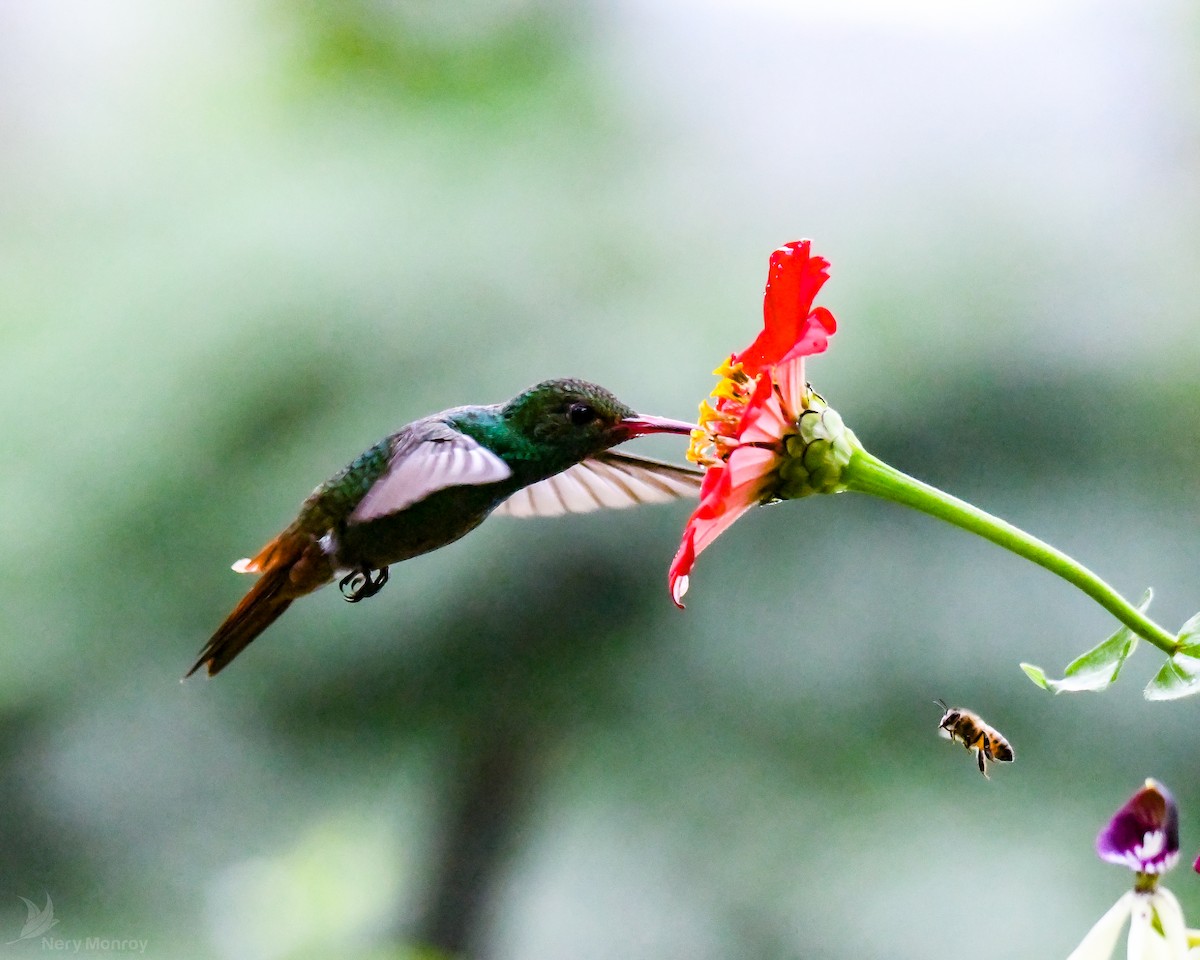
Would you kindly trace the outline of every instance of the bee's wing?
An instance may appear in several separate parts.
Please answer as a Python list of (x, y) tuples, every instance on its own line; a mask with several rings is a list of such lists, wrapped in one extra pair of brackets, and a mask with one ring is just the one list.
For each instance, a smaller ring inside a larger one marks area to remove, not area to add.
[(627, 454), (606, 452), (586, 459), (558, 474), (517, 491), (496, 509), (495, 514), (518, 517), (549, 516), (596, 511), (603, 508), (624, 508), (645, 503), (662, 503), (681, 498), (697, 496), (704, 474), (700, 470)]

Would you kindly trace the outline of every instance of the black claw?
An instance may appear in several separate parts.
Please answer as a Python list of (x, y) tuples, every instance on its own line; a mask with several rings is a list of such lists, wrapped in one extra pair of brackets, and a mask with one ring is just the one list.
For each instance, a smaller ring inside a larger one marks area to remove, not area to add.
[(378, 593), (387, 582), (389, 578), (388, 567), (380, 568), (373, 579), (371, 568), (365, 567), (347, 574), (339, 583), (339, 588), (346, 602), (356, 603), (363, 599), (371, 597)]
[(357, 602), (362, 598), (362, 590), (367, 581), (367, 577), (360, 571), (354, 571), (342, 579), (339, 583), (339, 588), (345, 600), (352, 603)]

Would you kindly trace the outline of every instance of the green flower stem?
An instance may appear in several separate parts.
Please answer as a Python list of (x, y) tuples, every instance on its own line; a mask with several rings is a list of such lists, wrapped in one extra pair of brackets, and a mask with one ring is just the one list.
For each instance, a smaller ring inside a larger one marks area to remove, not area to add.
[(840, 478), (846, 489), (867, 493), (911, 507), (965, 529), (1039, 565), (1079, 588), (1131, 630), (1168, 654), (1174, 654), (1179, 648), (1179, 642), (1175, 636), (1141, 613), (1101, 578), (1059, 550), (970, 504), (907, 475), (856, 446)]

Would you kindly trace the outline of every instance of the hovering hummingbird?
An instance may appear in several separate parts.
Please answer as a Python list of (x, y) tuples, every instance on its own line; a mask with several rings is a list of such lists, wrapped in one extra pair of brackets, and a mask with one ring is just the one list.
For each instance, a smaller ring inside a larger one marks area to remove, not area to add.
[(504, 404), (457, 407), (414, 421), (372, 447), (320, 486), (303, 503), (296, 519), (253, 557), (236, 561), (234, 571), (260, 575), (258, 580), (211, 637), (186, 677), (205, 665), (209, 676), (217, 674), (296, 600), (339, 577), (344, 598), (353, 603), (377, 594), (388, 579), (388, 566), (447, 545), (471, 531), (493, 512), (515, 516), (549, 516), (695, 496), (703, 476), (699, 470), (608, 450), (636, 436), (654, 433), (690, 434), (692, 423), (638, 415), (603, 388), (582, 380), (560, 379), (540, 382)]

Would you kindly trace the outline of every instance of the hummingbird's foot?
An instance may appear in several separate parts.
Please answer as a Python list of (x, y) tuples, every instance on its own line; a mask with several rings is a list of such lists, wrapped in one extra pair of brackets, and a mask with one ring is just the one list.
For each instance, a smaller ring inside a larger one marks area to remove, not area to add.
[(367, 566), (348, 575), (339, 582), (339, 587), (345, 600), (354, 603), (377, 594), (388, 581), (389, 577), (388, 567), (384, 567), (374, 572), (376, 576), (372, 577), (372, 570)]

